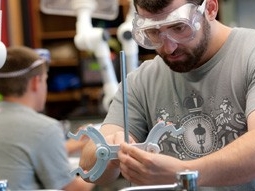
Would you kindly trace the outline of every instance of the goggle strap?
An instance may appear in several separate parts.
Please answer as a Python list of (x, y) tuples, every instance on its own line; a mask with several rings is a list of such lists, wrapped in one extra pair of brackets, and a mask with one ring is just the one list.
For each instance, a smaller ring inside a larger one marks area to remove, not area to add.
[(198, 10), (198, 13), (199, 11), (202, 15), (204, 13), (206, 6), (206, 0), (204, 0), (202, 4), (202, 5), (199, 6), (197, 10)]
[(0, 78), (11, 78), (21, 76), (25, 74), (38, 66), (43, 64), (47, 61), (43, 59), (39, 59), (35, 61), (29, 66), (30, 67), (21, 70), (10, 72), (4, 73), (0, 73)]

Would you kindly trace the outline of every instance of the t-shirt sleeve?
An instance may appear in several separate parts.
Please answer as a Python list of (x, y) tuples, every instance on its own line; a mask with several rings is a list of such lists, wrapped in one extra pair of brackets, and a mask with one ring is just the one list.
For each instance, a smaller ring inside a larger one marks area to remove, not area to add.
[(247, 72), (248, 72), (247, 79), (247, 85), (248, 89), (247, 93), (246, 109), (245, 113), (247, 118), (248, 116), (251, 112), (255, 110), (255, 49), (254, 49), (249, 59), (249, 62)]
[[(148, 115), (146, 112), (146, 100), (144, 100), (144, 96), (142, 94), (144, 93), (141, 80), (136, 71), (130, 75), (127, 76), (127, 93), (128, 105), (127, 103), (128, 109), (128, 121), (129, 129), (132, 135), (134, 136), (141, 142), (145, 141), (146, 137), (148, 133), (148, 124), (146, 119)], [(121, 82), (119, 88), (111, 104), (108, 112), (103, 124), (111, 124), (120, 125), (118, 126), (124, 127), (124, 126), (123, 103)]]

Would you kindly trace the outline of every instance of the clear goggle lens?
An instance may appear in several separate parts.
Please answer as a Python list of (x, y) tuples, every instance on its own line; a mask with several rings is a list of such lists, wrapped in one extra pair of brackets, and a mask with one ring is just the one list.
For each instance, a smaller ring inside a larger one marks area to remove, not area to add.
[[(134, 40), (141, 46), (147, 49), (155, 49), (159, 48), (163, 45), (165, 37), (176, 43), (184, 43), (189, 41), (193, 39), (197, 30), (200, 28), (200, 24), (197, 19), (198, 15), (204, 12), (206, 0), (205, 0), (201, 6), (197, 6), (193, 4), (186, 4), (173, 11), (169, 13), (165, 13), (152, 18), (146, 18), (136, 14), (133, 23), (133, 30), (132, 32)], [(164, 31), (161, 30), (164, 26)]]
[(144, 30), (144, 34), (146, 37), (146, 38), (150, 40), (152, 46), (156, 46), (161, 45), (164, 38), (165, 37), (166, 37), (177, 43), (181, 43), (186, 42), (192, 39), (194, 35), (194, 30), (191, 26), (186, 23), (183, 23), (179, 22), (181, 23), (177, 23), (173, 26), (169, 26), (164, 32), (162, 32), (158, 29), (148, 29)]

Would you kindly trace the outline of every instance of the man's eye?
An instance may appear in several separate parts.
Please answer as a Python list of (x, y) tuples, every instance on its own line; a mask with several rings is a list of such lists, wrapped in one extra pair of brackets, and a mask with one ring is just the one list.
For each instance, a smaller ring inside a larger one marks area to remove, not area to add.
[(171, 30), (177, 33), (179, 33), (185, 31), (186, 31), (186, 30), (189, 26), (185, 24), (178, 24), (173, 26), (172, 25)]
[(146, 33), (148, 37), (153, 37), (159, 35), (160, 31), (159, 33), (159, 30), (155, 29), (148, 29), (150, 30), (146, 30), (145, 33)]

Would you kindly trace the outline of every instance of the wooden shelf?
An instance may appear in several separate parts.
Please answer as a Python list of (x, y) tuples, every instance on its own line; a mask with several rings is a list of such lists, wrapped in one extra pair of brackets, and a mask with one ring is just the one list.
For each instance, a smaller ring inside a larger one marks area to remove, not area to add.
[(65, 67), (74, 66), (78, 66), (78, 59), (55, 59), (57, 60), (52, 60), (50, 64), (50, 67)]
[(153, 59), (155, 56), (155, 54), (151, 54), (153, 53), (149, 54), (140, 55), (140, 60), (143, 60), (141, 61), (146, 60)]
[(90, 97), (91, 100), (98, 100), (101, 98), (102, 94), (102, 88), (100, 87), (85, 87), (85, 88), (73, 90), (71, 90), (60, 92), (49, 92), (47, 96), (47, 102), (57, 102), (68, 101), (72, 100), (74, 101), (78, 101), (83, 97), (81, 96), (86, 96)]
[[(74, 44), (74, 38), (76, 34), (76, 17), (70, 16), (51, 15), (42, 13), (40, 9), (40, 0), (28, 0), (31, 10), (31, 28), (28, 28), (31, 32), (33, 48), (45, 48), (49, 50), (51, 54), (51, 60), (49, 72), (49, 79), (53, 79), (57, 76), (69, 72), (79, 77), (81, 76), (79, 66), (80, 61), (90, 58), (94, 55), (88, 51), (79, 51)], [(61, 112), (56, 111), (56, 106), (60, 111), (66, 110), (65, 103), (71, 103), (72, 108), (78, 102), (83, 102), (85, 96), (96, 109), (97, 106), (93, 104), (101, 101), (103, 94), (102, 84), (96, 84), (99, 86), (94, 86), (91, 82), (89, 88), (87, 83), (86, 86), (78, 89), (74, 89), (58, 92), (48, 92), (47, 98), (48, 108), (48, 112), (54, 116), (61, 117)], [(125, 20), (125, 17), (129, 10), (129, 0), (119, 0), (120, 10), (120, 14), (116, 21), (104, 23), (106, 27), (104, 27), (112, 37), (116, 37), (118, 26), (120, 24)], [(100, 25), (101, 23), (96, 20), (95, 25)], [(146, 56), (142, 55), (142, 56), (147, 58)]]
[(74, 37), (76, 33), (76, 31), (75, 30), (71, 30), (69, 31), (62, 31), (46, 32), (42, 32), (41, 34), (41, 38), (45, 40), (56, 39), (69, 39)]
[(119, 4), (123, 6), (129, 6), (129, 0), (119, 0)]

